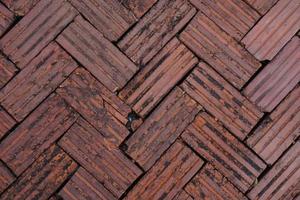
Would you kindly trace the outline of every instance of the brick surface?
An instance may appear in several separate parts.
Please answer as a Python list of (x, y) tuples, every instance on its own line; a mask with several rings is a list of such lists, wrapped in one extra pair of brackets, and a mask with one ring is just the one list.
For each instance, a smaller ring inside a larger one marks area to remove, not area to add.
[(0, 193), (2, 193), (15, 179), (14, 175), (10, 172), (8, 168), (0, 161)]
[(4, 108), (0, 107), (0, 140), (16, 123), (16, 121), (4, 110), (2, 109)]
[(15, 75), (18, 70), (12, 62), (11, 62), (1, 54), (0, 55), (0, 89)]
[(259, 12), (262, 14), (265, 14), (269, 9), (273, 7), (278, 0), (246, 0), (246, 2), (247, 2)]
[(29, 12), (40, 0), (2, 0), (3, 3), (10, 9), (15, 13), (20, 16), (22, 16)]
[(149, 10), (158, 0), (149, 0), (145, 1), (135, 0), (118, 0), (121, 2), (134, 13), (135, 16), (139, 18)]
[(2, 36), (8, 29), (12, 24), (14, 22), (14, 18), (15, 18), (13, 13), (9, 10), (1, 3), (0, 4), (0, 36)]

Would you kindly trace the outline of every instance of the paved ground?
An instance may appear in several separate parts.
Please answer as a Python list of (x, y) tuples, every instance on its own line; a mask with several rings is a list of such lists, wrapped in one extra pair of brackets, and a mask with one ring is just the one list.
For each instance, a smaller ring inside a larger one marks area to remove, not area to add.
[(299, 36), (300, 20), (300, 0), (92, 0), (1, 0), (0, 5), (0, 200), (28, 199), (72, 200), (76, 199), (97, 200), (103, 199), (152, 200), (159, 199), (190, 200), (194, 199), (257, 200), (300, 200), (300, 40)]

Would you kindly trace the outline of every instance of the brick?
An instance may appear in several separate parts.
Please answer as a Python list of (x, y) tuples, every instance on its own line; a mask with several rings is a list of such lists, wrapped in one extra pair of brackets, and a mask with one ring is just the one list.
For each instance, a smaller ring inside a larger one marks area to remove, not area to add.
[(17, 181), (12, 184), (10, 188), (3, 193), (0, 197), (0, 199), (48, 199), (60, 186), (77, 168), (77, 164), (65, 153), (58, 147), (53, 145), (48, 149), (17, 179)]
[(7, 5), (6, 6), (16, 14), (20, 16), (22, 16), (29, 12), (40, 0), (2, 0), (3, 3)]
[(51, 93), (62, 83), (65, 78), (78, 66), (69, 55), (61, 48), (55, 43), (51, 43), (36, 57), (13, 79), (0, 91), (0, 101), (3, 106), (13, 117), (19, 121), (23, 120), (29, 113), (33, 110)]
[(138, 163), (142, 166), (143, 169), (148, 170), (159, 158), (163, 153), (176, 139), (183, 131), (189, 123), (191, 123), (195, 116), (200, 110), (201, 106), (198, 104), (180, 89), (181, 88), (176, 87), (164, 100), (144, 122), (134, 133), (126, 142), (127, 148), (126, 153)]
[(129, 200), (134, 199), (149, 199), (153, 200), (164, 199), (173, 199), (177, 193), (181, 191), (182, 187), (191, 179), (196, 172), (200, 169), (204, 162), (194, 153), (189, 148), (185, 146), (180, 142), (175, 142), (168, 150), (131, 190), (125, 198), (125, 199)]
[(8, 29), (12, 24), (14, 22), (15, 18), (13, 13), (9, 10), (1, 3), (0, 4), (0, 36), (2, 36)]
[(173, 199), (174, 200), (193, 200), (193, 198), (184, 190), (180, 190), (182, 191), (178, 193)]
[(189, 4), (187, 0), (166, 0), (164, 1), (160, 1), (152, 7), (149, 11), (125, 36), (118, 44), (121, 50), (129, 57), (139, 66), (144, 66), (147, 62), (151, 60), (155, 54), (157, 54), (160, 49), (182, 28), (193, 17), (196, 12), (195, 8)]
[(59, 196), (63, 198), (65, 200), (76, 200), (74, 199), (83, 200), (89, 200), (93, 199), (106, 200), (114, 200), (118, 199), (116, 198), (100, 183), (91, 175), (83, 168), (81, 166), (78, 170), (72, 177), (59, 193)]
[(0, 89), (15, 75), (18, 70), (12, 62), (11, 62), (0, 53)]
[(19, 175), (37, 159), (39, 155), (61, 136), (75, 121), (78, 115), (57, 95), (52, 95), (44, 102), (31, 114), (11, 133), (0, 143), (0, 159), (4, 161), (13, 171), (17, 175)]
[(213, 21), (226, 32), (232, 37), (239, 41), (247, 33), (260, 17), (260, 15), (252, 8), (248, 4), (243, 1), (237, 0), (223, 0), (219, 1), (213, 0), (191, 0), (190, 2), (203, 13)]
[(246, 192), (251, 186), (266, 167), (263, 161), (253, 153), (242, 143), (218, 123), (211, 116), (204, 112), (203, 112), (198, 115), (194, 121), (181, 136), (189, 145), (209, 162), (233, 184), (242, 192)]
[(202, 13), (200, 11), (193, 19), (186, 28), (180, 35), (180, 40), (184, 42), (197, 55), (202, 58), (212, 66), (215, 70), (221, 74), (234, 86), (240, 90), (243, 86), (260, 67), (261, 65), (258, 60), (257, 60), (248, 52), (236, 41), (219, 27), (209, 18)]
[(127, 122), (127, 116), (131, 111), (129, 107), (125, 104), (116, 96), (112, 93), (93, 77), (89, 72), (82, 68), (77, 68), (73, 73), (57, 90), (57, 93), (61, 96), (99, 131), (105, 135), (106, 139), (118, 145), (128, 136), (129, 132), (125, 126)]
[(198, 60), (188, 49), (175, 38), (174, 38), (143, 68), (139, 72), (125, 87), (120, 93), (119, 96), (139, 114), (140, 116), (145, 117), (161, 100), (196, 64)]
[(100, 81), (109, 89), (113, 92), (123, 87), (126, 83), (134, 74), (138, 68), (120, 51), (98, 31), (94, 27), (81, 17), (80, 16), (75, 19), (73, 23), (68, 26), (57, 39), (58, 43), (59, 43)]
[(4, 110), (2, 109), (4, 108), (0, 107), (0, 140), (16, 123), (16, 121)]
[(297, 32), (300, 28), (300, 6), (298, 0), (279, 0), (270, 10), (249, 32), (243, 39), (242, 41), (245, 45), (246, 49), (255, 56), (258, 60), (272, 60), (274, 57), (281, 49)]
[(233, 87), (217, 73), (206, 64), (201, 62), (186, 79), (181, 86), (186, 92), (200, 104), (218, 120), (237, 137), (243, 140), (255, 125), (262, 116), (262, 113), (248, 100), (243, 96)]
[(5, 165), (0, 161), (0, 193), (2, 193), (15, 179), (15, 177)]
[(299, 102), (300, 96), (300, 86), (297, 86), (271, 114), (269, 118), (263, 120), (259, 127), (255, 131), (247, 140), (247, 144), (262, 158), (269, 164), (273, 164), (282, 154), (296, 139), (300, 134), (300, 106)]
[(54, 0), (50, 1), (46, 0), (41, 0), (36, 5), (29, 13), (0, 40), (0, 48), (19, 68), (23, 68), (52, 40), (70, 23), (77, 14), (77, 11), (67, 2), (63, 0)]
[(248, 196), (251, 200), (255, 200), (278, 199), (276, 200), (292, 199), (296, 198), (298, 194), (300, 186), (300, 175), (299, 171), (300, 167), (300, 142), (298, 141), (288, 150), (284, 156), (280, 158), (268, 173), (264, 176), (262, 178), (254, 187), (248, 194)]
[(283, 99), (296, 85), (300, 80), (300, 38), (294, 37), (282, 50), (261, 72), (257, 75), (243, 91), (244, 94), (254, 103), (261, 108), (264, 112), (271, 112)]
[(145, 1), (137, 0), (120, 0), (118, 1), (122, 2), (125, 6), (126, 7), (133, 12), (135, 16), (139, 18), (143, 16), (158, 0), (149, 0)]
[(222, 200), (226, 199), (231, 200), (247, 200), (248, 198), (242, 194), (239, 190), (232, 185), (225, 176), (224, 176), (210, 164), (207, 164), (187, 185), (185, 189), (193, 198), (194, 199), (207, 199)]
[(113, 144), (109, 141), (104, 136), (85, 121), (80, 118), (68, 131), (59, 142), (59, 145), (79, 163), (83, 167), (110, 191), (115, 196), (119, 198), (137, 178), (141, 175), (142, 171), (134, 164)]
[(278, 0), (246, 0), (246, 2), (247, 2), (261, 14), (263, 15), (266, 14), (267, 11), (275, 5)]

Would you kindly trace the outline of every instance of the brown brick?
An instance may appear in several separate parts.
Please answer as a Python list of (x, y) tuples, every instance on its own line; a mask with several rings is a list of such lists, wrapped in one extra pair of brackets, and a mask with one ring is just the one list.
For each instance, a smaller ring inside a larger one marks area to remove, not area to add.
[(239, 41), (251, 28), (260, 17), (260, 15), (252, 8), (248, 4), (243, 1), (239, 0), (190, 0), (190, 2), (226, 32), (232, 37)]
[(173, 199), (174, 200), (193, 200), (193, 199), (185, 190), (181, 190)]
[(65, 200), (93, 200), (91, 199), (98, 200), (116, 200), (117, 198), (112, 195), (107, 189), (82, 167), (81, 166), (78, 170), (72, 177), (59, 193), (59, 197), (60, 196)]
[(137, 64), (142, 66), (152, 59), (155, 54), (183, 27), (193, 16), (196, 12), (195, 8), (190, 5), (187, 0), (166, 0), (162, 1), (158, 1), (150, 10), (133, 28), (117, 45)]
[(182, 44), (175, 38), (174, 38), (143, 68), (141, 70), (126, 86), (121, 92), (119, 96), (129, 104), (140, 116), (145, 117), (178, 82), (180, 80), (181, 80), (198, 61), (198, 59)]
[(201, 108), (202, 107), (198, 104), (180, 89), (181, 88), (176, 87), (145, 121), (126, 142), (128, 148), (126, 151), (131, 157), (143, 167), (143, 169), (148, 170), (159, 158), (163, 153), (176, 139), (183, 131), (194, 118)]
[(8, 29), (12, 24), (13, 23), (15, 18), (14, 19), (14, 14), (9, 10), (1, 3), (0, 4), (0, 36), (2, 36)]
[(77, 168), (77, 164), (65, 153), (58, 147), (53, 145), (46, 151), (17, 179), (17, 181), (12, 184), (10, 188), (3, 193), (0, 197), (0, 199), (48, 199), (59, 187)]
[(0, 53), (0, 89), (12, 78), (17, 71), (17, 69), (12, 62), (11, 62)]
[(245, 45), (248, 51), (254, 55), (257, 59), (262, 60), (272, 60), (273, 58), (281, 49), (297, 32), (300, 28), (300, 6), (298, 0), (279, 0), (270, 10), (249, 32), (243, 39), (242, 41)]
[(224, 176), (210, 164), (207, 164), (187, 185), (185, 189), (193, 198), (194, 199), (203, 199), (226, 200), (247, 200), (248, 198), (242, 194), (239, 190), (232, 185), (225, 176)]
[(2, 193), (15, 179), (15, 177), (10, 171), (2, 162), (1, 160), (0, 162), (0, 193)]
[(22, 16), (29, 12), (40, 0), (2, 0), (3, 3), (7, 5), (8, 8), (18, 15)]
[(243, 92), (249, 99), (263, 110), (267, 112), (271, 112), (282, 100), (295, 86), (300, 80), (300, 38), (295, 36), (282, 50), (260, 73), (256, 76), (244, 90)]
[(247, 141), (247, 144), (262, 158), (269, 164), (273, 164), (280, 156), (293, 142), (300, 134), (300, 102), (299, 104), (300, 96), (300, 86), (297, 86), (275, 110), (271, 113), (270, 117), (264, 120)]
[(278, 0), (246, 0), (246, 2), (247, 2), (261, 14), (263, 15), (271, 8), (275, 5)]
[(143, 16), (158, 0), (149, 0), (145, 1), (137, 0), (118, 0), (121, 2), (135, 14), (135, 16), (139, 18)]
[(155, 164), (143, 177), (134, 187), (128, 194), (125, 199), (129, 200), (136, 199), (149, 199), (153, 200), (168, 199), (173, 199), (176, 195), (182, 188), (193, 176), (201, 167), (203, 165), (203, 161), (194, 153), (189, 148), (185, 146), (180, 142), (175, 142), (168, 150)]
[(29, 166), (33, 163), (35, 159), (56, 140), (73, 124), (77, 117), (77, 115), (58, 95), (52, 95), (44, 102), (31, 114), (11, 133), (0, 143), (0, 159), (4, 161), (13, 171), (15, 174), (19, 175)]
[(215, 70), (221, 74), (234, 86), (239, 89), (245, 84), (258, 69), (261, 65), (258, 61), (237, 42), (230, 36), (219, 27), (213, 21), (203, 14), (204, 13), (199, 12), (194, 18), (184, 31), (180, 35), (180, 39), (191, 49), (200, 57), (210, 64)]
[(67, 2), (63, 0), (54, 0), (50, 1), (46, 0), (41, 0), (21, 21), (0, 40), (0, 46), (3, 51), (19, 68), (23, 68), (52, 40), (70, 23), (77, 13), (77, 11)]
[(299, 192), (300, 180), (300, 172), (299, 174), (300, 168), (300, 142), (298, 141), (288, 150), (284, 156), (280, 158), (272, 168), (258, 183), (248, 194), (248, 197), (253, 200), (262, 200), (273, 199), (280, 200), (293, 199), (297, 196), (297, 192), (293, 193), (294, 190)]
[(80, 118), (68, 131), (59, 142), (59, 145), (75, 159), (83, 167), (89, 172), (115, 196), (119, 198), (136, 179), (142, 173), (140, 169), (127, 158), (115, 145), (108, 141), (101, 131), (99, 132), (90, 125), (87, 122)]
[(114, 143), (118, 145), (126, 138), (129, 133), (125, 126), (127, 121), (127, 116), (131, 111), (129, 107), (125, 104), (116, 96), (112, 93), (93, 77), (89, 72), (82, 68), (77, 68), (73, 73), (57, 90), (57, 93), (61, 96), (99, 131), (103, 133), (107, 139)]
[(3, 106), (13, 117), (19, 121), (23, 120), (33, 109), (37, 106), (51, 93), (56, 89), (59, 85), (77, 66), (77, 65), (69, 55), (55, 43), (51, 43), (36, 57), (15, 77), (0, 91), (0, 101)]
[(219, 124), (212, 117), (206, 113), (202, 111), (182, 135), (182, 138), (193, 148), (219, 171), (242, 192), (246, 192), (255, 181), (258, 176), (262, 173), (266, 166), (262, 160), (253, 153), (242, 143)]
[(0, 107), (0, 140), (16, 123), (16, 121), (4, 110), (2, 109), (4, 108)]
[(261, 117), (262, 117), (262, 113), (249, 101), (243, 96), (233, 87), (209, 66), (202, 62), (193, 71), (182, 84), (182, 88), (193, 98), (200, 104), (227, 128), (236, 136), (241, 139), (244, 139), (250, 131), (256, 124)]
[(110, 40), (114, 41), (118, 39), (136, 20), (134, 15), (119, 2), (119, 0), (108, 0), (110, 1), (104, 0), (70, 0), (73, 6), (77, 8), (81, 14), (95, 26), (104, 36)]
[(67, 27), (57, 39), (58, 43), (59, 43), (74, 57), (96, 77), (100, 81), (108, 88), (112, 91), (115, 91), (123, 87), (126, 83), (134, 74), (137, 70), (137, 67), (120, 51), (98, 31), (90, 24), (86, 21), (79, 15), (72, 24)]

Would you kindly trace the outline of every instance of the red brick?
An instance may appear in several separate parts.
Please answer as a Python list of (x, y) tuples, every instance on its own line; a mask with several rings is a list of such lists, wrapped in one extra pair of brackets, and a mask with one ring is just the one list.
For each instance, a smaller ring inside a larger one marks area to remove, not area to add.
[(299, 104), (300, 96), (300, 88), (298, 85), (275, 110), (271, 113), (270, 117), (264, 120), (247, 141), (247, 144), (262, 158), (269, 164), (273, 164), (281, 155), (293, 142), (300, 134), (300, 102)]
[(59, 43), (74, 57), (96, 77), (100, 81), (109, 89), (113, 92), (123, 87), (126, 83), (134, 74), (138, 68), (120, 51), (98, 31), (90, 24), (79, 15), (72, 24), (67, 27), (57, 39), (58, 43)]
[(119, 198), (142, 173), (140, 169), (134, 164), (113, 144), (103, 135), (101, 131), (99, 132), (90, 125), (87, 122), (80, 118), (68, 131), (59, 142), (59, 145), (67, 152), (83, 167), (97, 179), (101, 183), (115, 196)]
[(181, 136), (185, 141), (227, 178), (233, 184), (240, 190), (243, 192), (247, 191), (266, 167), (263, 161), (253, 153), (242, 143), (219, 124), (207, 113), (201, 112), (194, 121)]
[(119, 96), (131, 106), (140, 116), (145, 117), (161, 100), (196, 64), (198, 60), (190, 51), (175, 38), (174, 38), (144, 67), (141, 70), (126, 86), (120, 93)]
[(300, 37), (294, 37), (282, 50), (246, 87), (243, 92), (251, 101), (261, 108), (264, 112), (271, 112), (283, 99), (296, 85), (300, 80)]
[(13, 23), (15, 18), (13, 13), (9, 10), (1, 3), (0, 4), (0, 36), (2, 36), (8, 29), (12, 24)]
[(11, 62), (0, 53), (0, 89), (12, 78), (17, 71), (17, 69), (13, 63)]
[(78, 69), (74, 71), (72, 75), (57, 89), (57, 93), (61, 96), (99, 131), (103, 133), (107, 139), (114, 143), (118, 145), (126, 138), (129, 133), (125, 126), (127, 121), (127, 115), (131, 112), (130, 108), (92, 76), (89, 72), (82, 68), (78, 68)]
[(3, 3), (7, 5), (8, 8), (18, 15), (22, 16), (29, 12), (40, 0), (2, 0)]
[(162, 47), (190, 20), (196, 12), (195, 8), (190, 5), (187, 0), (163, 0), (165, 1), (160, 1), (152, 7), (148, 13), (142, 18), (118, 44), (122, 51), (129, 57), (138, 65), (143, 66), (155, 56)]
[(181, 86), (186, 92), (200, 104), (218, 120), (236, 136), (243, 140), (255, 125), (262, 116), (262, 113), (248, 100), (243, 96), (233, 87), (209, 66), (205, 63), (201, 62), (186, 79)]
[(236, 41), (209, 18), (205, 15), (203, 13), (199, 12), (193, 19), (186, 28), (180, 35), (180, 39), (192, 50), (200, 57), (210, 64), (213, 68), (228, 80), (234, 86), (239, 89), (243, 87), (243, 86), (260, 67), (262, 65)]
[(61, 190), (58, 194), (65, 200), (76, 200), (74, 199), (81, 200), (86, 199), (86, 200), (90, 199), (90, 200), (94, 199), (95, 200), (114, 200), (118, 199), (114, 197), (107, 189), (82, 167), (81, 166), (78, 170)]
[(201, 167), (203, 165), (203, 161), (194, 153), (187, 147), (180, 142), (175, 142), (168, 150), (155, 164), (132, 189), (124, 199), (130, 200), (135, 199), (149, 199), (153, 200), (168, 199), (173, 199), (176, 195), (182, 188), (193, 176)]
[(77, 164), (65, 153), (57, 146), (52, 146), (46, 151), (17, 179), (17, 181), (12, 184), (10, 188), (3, 193), (0, 197), (0, 199), (48, 199), (60, 186), (77, 168)]
[(50, 1), (46, 0), (41, 0), (29, 13), (0, 40), (0, 45), (1, 49), (19, 68), (23, 68), (52, 40), (70, 23), (78, 12), (67, 2), (63, 0), (54, 0)]
[(224, 176), (210, 164), (207, 164), (187, 185), (185, 189), (193, 198), (194, 199), (203, 199), (226, 200), (247, 200), (248, 198), (241, 193), (238, 189), (233, 186), (225, 176)]
[(180, 190), (182, 191), (178, 193), (173, 199), (174, 200), (193, 200), (193, 198), (184, 190)]
[(2, 193), (15, 179), (15, 177), (5, 165), (0, 161), (0, 193)]
[(31, 114), (11, 133), (0, 143), (0, 159), (4, 161), (13, 171), (15, 174), (19, 175), (36, 160), (38, 156), (63, 134), (74, 122), (78, 116), (58, 95), (52, 95), (44, 102)]
[(29, 113), (33, 110), (51, 93), (60, 85), (63, 80), (78, 66), (69, 55), (61, 48), (55, 43), (51, 43), (36, 57), (16, 76), (0, 91), (0, 101), (3, 106), (13, 117), (19, 121), (23, 120)]
[(135, 16), (139, 18), (143, 16), (158, 0), (149, 0), (145, 1), (137, 0), (118, 0), (121, 2), (135, 14)]
[(126, 142), (128, 148), (126, 151), (133, 159), (141, 165), (143, 169), (148, 170), (159, 158), (163, 153), (176, 139), (183, 131), (194, 118), (196, 114), (201, 110), (201, 106), (198, 104), (180, 89), (181, 88), (176, 87), (145, 121), (134, 133)]
[(95, 26), (104, 36), (110, 40), (114, 41), (118, 39), (136, 20), (134, 15), (119, 2), (119, 0), (108, 0), (110, 1), (104, 0), (70, 0), (73, 6), (77, 8), (81, 14)]
[(300, 28), (300, 6), (298, 0), (279, 0), (270, 10), (249, 32), (243, 39), (242, 41), (245, 45), (248, 51), (254, 55), (257, 59), (262, 60), (272, 60), (274, 57), (281, 49), (292, 37)]
[(16, 123), (16, 121), (4, 110), (2, 109), (4, 108), (0, 107), (0, 140)]
[(243, 1), (239, 0), (191, 0), (189, 1), (202, 12), (219, 26), (232, 37), (239, 41), (251, 28), (260, 17), (260, 15), (252, 8), (248, 4)]
[(278, 0), (246, 0), (246, 2), (247, 2), (261, 14), (263, 15), (271, 8), (275, 5)]

